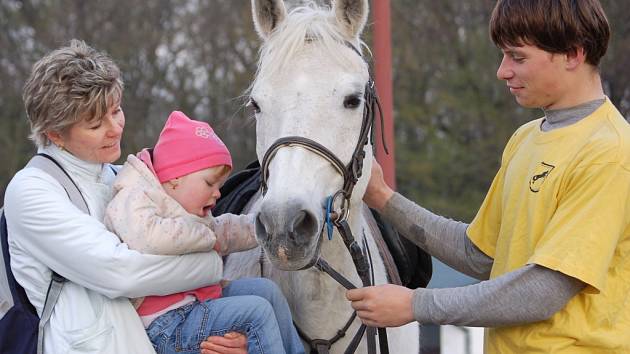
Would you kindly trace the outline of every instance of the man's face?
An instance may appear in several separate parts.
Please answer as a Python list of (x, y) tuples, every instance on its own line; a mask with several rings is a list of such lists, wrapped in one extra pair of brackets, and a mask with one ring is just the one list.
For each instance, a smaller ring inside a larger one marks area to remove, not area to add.
[(508, 47), (502, 48), (503, 58), (497, 72), (497, 77), (501, 80), (505, 80), (510, 91), (522, 107), (551, 109), (558, 108), (565, 108), (570, 91), (567, 87), (568, 83), (566, 79), (566, 55), (549, 53), (535, 46), (529, 45), (524, 45), (516, 47)]

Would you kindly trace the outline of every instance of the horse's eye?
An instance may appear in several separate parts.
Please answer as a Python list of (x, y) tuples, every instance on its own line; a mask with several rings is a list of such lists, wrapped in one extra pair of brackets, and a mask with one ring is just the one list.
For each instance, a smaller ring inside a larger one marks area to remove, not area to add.
[(343, 104), (345, 108), (352, 109), (356, 108), (362, 103), (362, 99), (360, 95), (358, 94), (352, 94), (354, 95), (349, 95), (344, 98), (344, 102)]
[(247, 104), (247, 107), (250, 107), (254, 112), (254, 114), (258, 114), (262, 111), (261, 110), (257, 102), (252, 98), (251, 97)]

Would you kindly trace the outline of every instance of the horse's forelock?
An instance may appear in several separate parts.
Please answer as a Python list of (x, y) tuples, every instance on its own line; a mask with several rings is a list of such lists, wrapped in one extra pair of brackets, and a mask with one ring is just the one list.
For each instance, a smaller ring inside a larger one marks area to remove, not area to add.
[(343, 66), (351, 66), (353, 53), (349, 51), (338, 50), (340, 45), (345, 46), (350, 44), (360, 51), (365, 45), (359, 38), (349, 39), (344, 37), (337, 26), (334, 15), (328, 8), (322, 8), (312, 3), (305, 6), (296, 7), (290, 11), (287, 17), (274, 31), (266, 42), (262, 45), (255, 79), (250, 89), (254, 87), (256, 82), (265, 81), (286, 66), (291, 59), (307, 45), (319, 45), (325, 50)]

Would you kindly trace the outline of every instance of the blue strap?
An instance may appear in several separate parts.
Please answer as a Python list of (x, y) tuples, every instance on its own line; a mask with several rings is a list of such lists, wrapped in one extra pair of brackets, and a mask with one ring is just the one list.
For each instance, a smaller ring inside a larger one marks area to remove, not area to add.
[(326, 209), (325, 220), (328, 237), (329, 240), (332, 240), (333, 232), (333, 224), (330, 216), (332, 211), (333, 197), (334, 196), (329, 196), (326, 201)]

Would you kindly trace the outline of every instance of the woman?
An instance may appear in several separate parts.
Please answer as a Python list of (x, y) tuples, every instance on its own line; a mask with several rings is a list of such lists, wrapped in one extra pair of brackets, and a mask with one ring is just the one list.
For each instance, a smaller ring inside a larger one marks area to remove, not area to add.
[[(164, 256), (146, 255), (130, 250), (101, 223), (105, 208), (111, 197), (111, 185), (115, 174), (110, 164), (121, 156), (120, 142), (125, 122), (124, 114), (120, 108), (123, 86), (119, 69), (108, 56), (91, 48), (81, 41), (73, 40), (70, 45), (51, 52), (35, 64), (25, 86), (23, 96), (31, 130), (31, 137), (40, 152), (50, 155), (62, 166), (78, 186), (90, 210), (90, 215), (83, 213), (71, 203), (65, 191), (55, 179), (37, 168), (26, 168), (18, 172), (7, 187), (4, 204), (9, 234), (9, 248), (14, 276), (24, 288), (32, 304), (41, 314), (53, 270), (67, 279), (54, 309), (54, 313), (44, 329), (44, 353), (154, 353), (140, 320), (128, 298), (150, 295), (163, 295), (206, 286), (221, 280), (222, 260), (215, 252), (199, 253), (180, 256)], [(210, 337), (202, 345), (205, 353), (245, 353), (245, 341), (242, 335), (232, 333), (222, 337)]]

